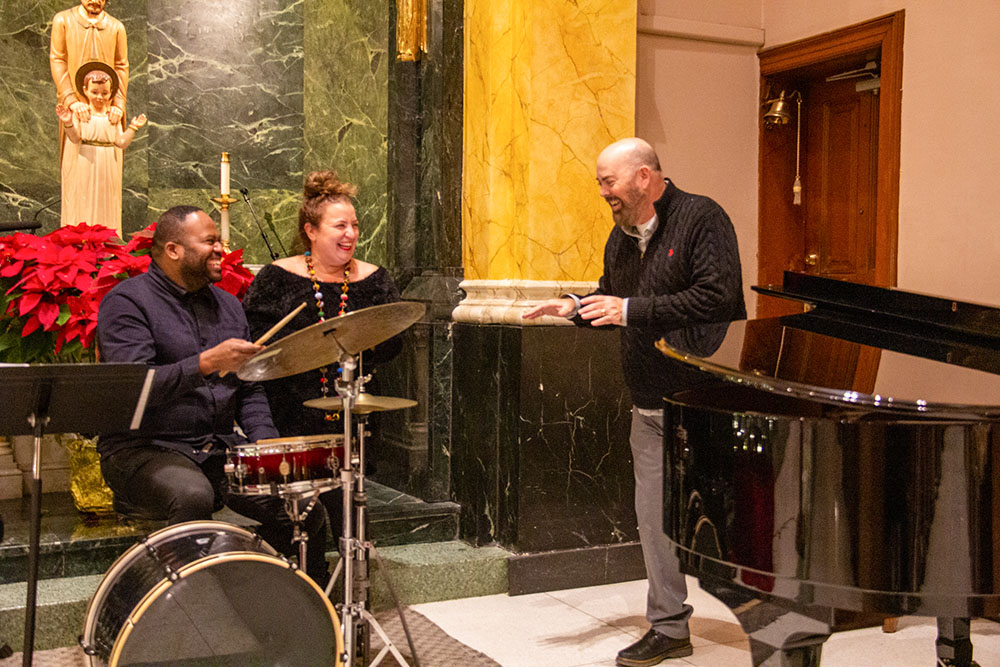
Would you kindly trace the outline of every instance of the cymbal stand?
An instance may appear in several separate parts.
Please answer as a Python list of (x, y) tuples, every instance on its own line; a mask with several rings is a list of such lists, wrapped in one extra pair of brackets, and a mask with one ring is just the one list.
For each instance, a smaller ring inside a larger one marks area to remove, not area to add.
[[(352, 421), (352, 411), (364, 384), (364, 378), (356, 378), (357, 358), (345, 353), (340, 360), (341, 377), (336, 381), (336, 389), (342, 400), (344, 435), (344, 463), (340, 472), (343, 497), (343, 527), (340, 542), (341, 562), (343, 566), (343, 589), (344, 601), (341, 607), (341, 627), (344, 637), (344, 653), (341, 657), (344, 667), (355, 667), (355, 641), (357, 621), (362, 620), (370, 625), (386, 645), (369, 666), (376, 667), (389, 651), (403, 667), (408, 667), (408, 664), (375, 618), (365, 607), (368, 587), (367, 549), (370, 545), (365, 540), (366, 503), (367, 499), (363, 486), (364, 450), (364, 434), (359, 435), (359, 455), (355, 460), (352, 447), (353, 426)], [(352, 521), (356, 505), (359, 537), (354, 537)], [(357, 600), (353, 599), (356, 581), (361, 594)], [(355, 563), (359, 566), (356, 574)]]

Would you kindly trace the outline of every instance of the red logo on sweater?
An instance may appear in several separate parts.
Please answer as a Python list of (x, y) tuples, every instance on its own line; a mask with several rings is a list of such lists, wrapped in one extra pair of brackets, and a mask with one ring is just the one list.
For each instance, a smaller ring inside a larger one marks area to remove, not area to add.
[(674, 251), (671, 247), (668, 251), (668, 256), (671, 257), (673, 256), (674, 252)]

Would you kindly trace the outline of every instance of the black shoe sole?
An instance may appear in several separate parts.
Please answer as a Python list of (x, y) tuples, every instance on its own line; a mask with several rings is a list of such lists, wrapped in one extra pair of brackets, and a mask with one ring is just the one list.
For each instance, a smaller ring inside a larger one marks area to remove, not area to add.
[(672, 649), (652, 658), (642, 660), (638, 660), (618, 657), (615, 664), (620, 667), (647, 667), (658, 664), (664, 660), (669, 659), (686, 657), (693, 654), (693, 645), (688, 645)]

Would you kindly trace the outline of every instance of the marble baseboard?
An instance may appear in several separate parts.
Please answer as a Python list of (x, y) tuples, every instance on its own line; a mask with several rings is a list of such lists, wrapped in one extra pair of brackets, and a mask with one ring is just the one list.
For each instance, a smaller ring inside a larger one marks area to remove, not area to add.
[(630, 543), (536, 553), (513, 555), (508, 559), (508, 591), (510, 595), (518, 595), (623, 582), (645, 578), (646, 574), (640, 545), (637, 541)]
[(467, 294), (451, 314), (454, 322), (465, 322), (483, 324), (503, 324), (533, 326), (544, 325), (573, 326), (566, 318), (545, 316), (532, 320), (523, 320), (522, 315), (530, 307), (552, 298), (556, 298), (568, 293), (586, 294), (595, 290), (598, 284), (591, 282), (566, 281), (498, 280), (463, 280), (459, 286)]

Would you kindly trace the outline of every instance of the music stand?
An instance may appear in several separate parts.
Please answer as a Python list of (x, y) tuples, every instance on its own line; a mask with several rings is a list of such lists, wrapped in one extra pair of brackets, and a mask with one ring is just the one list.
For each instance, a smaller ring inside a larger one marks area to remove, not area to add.
[(101, 364), (0, 364), (0, 403), (6, 407), (0, 414), (0, 433), (11, 435), (34, 435), (32, 474), (29, 487), (31, 497), (28, 572), (23, 657), (23, 666), (30, 667), (33, 655), (41, 508), (41, 441), (45, 432), (89, 432), (134, 430), (139, 427), (151, 387), (154, 370), (144, 363), (105, 363)]

